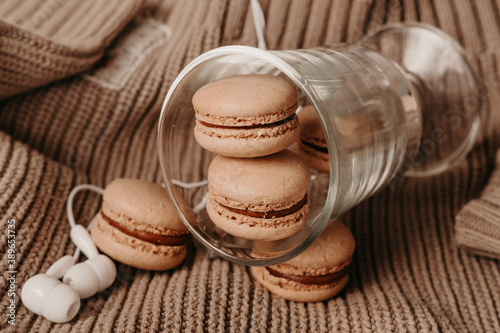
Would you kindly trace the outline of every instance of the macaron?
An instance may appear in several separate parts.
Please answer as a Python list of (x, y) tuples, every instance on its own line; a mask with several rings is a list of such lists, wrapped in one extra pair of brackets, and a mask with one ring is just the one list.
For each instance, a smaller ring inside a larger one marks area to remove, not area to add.
[(244, 159), (230, 157), (219, 155), (214, 158), (208, 169), (209, 193), (206, 207), (209, 217), (216, 226), (231, 235), (250, 240), (278, 240), (290, 236), (302, 228), (307, 219), (310, 203), (307, 193), (310, 177), (309, 170), (306, 164), (294, 153), (289, 150), (285, 150), (278, 153), (263, 157)]
[(301, 126), (300, 131), (300, 138), (297, 142), (297, 144), (294, 148), (295, 152), (303, 158), (310, 167), (319, 171), (328, 173), (330, 169), (330, 163), (327, 145), (323, 130), (319, 121), (318, 116), (313, 106), (307, 105), (301, 109), (301, 111), (297, 113)]
[(296, 117), (295, 112), (298, 106), (298, 89), (289, 79), (278, 76), (263, 74), (251, 74), (226, 77), (204, 85), (193, 94), (192, 103), (195, 111), (196, 123), (194, 130), (194, 137), (200, 145), (207, 150), (217, 154), (233, 157), (256, 157), (268, 155), (278, 152), (290, 146), (299, 136), (299, 123)]
[(113, 181), (107, 185), (104, 191), (101, 208), (91, 224), (91, 235), (96, 245), (103, 253), (120, 262), (140, 269), (161, 271), (171, 269), (182, 263), (187, 253), (187, 245), (191, 238), (189, 233), (176, 211), (175, 207), (166, 190), (158, 184), (144, 180), (119, 178)]
[(285, 299), (298, 302), (316, 302), (326, 300), (338, 294), (348, 283), (351, 262), (355, 247), (355, 240), (349, 229), (338, 220), (331, 220), (329, 225), (310, 247), (294, 258), (284, 263), (266, 267), (251, 267), (250, 271), (254, 279), (272, 293)]
[[(294, 146), (294, 151), (304, 159), (310, 167), (319, 171), (328, 173), (330, 170), (330, 161), (326, 139), (316, 111), (313, 106), (309, 105), (304, 107), (301, 111), (296, 114), (301, 125), (300, 132), (300, 138)], [(382, 120), (373, 115), (344, 115), (336, 118), (335, 122), (337, 133), (340, 137), (339, 144), (348, 152), (356, 151), (368, 145), (373, 145), (375, 141), (375, 133), (383, 128), (383, 124)]]
[(364, 147), (369, 146), (373, 146), (375, 143), (377, 134), (383, 129), (383, 122), (380, 118), (373, 114), (363, 114), (363, 112), (367, 112), (369, 108), (373, 108), (372, 106), (368, 106), (364, 111), (359, 114), (354, 115), (345, 115), (337, 118), (335, 122), (338, 132), (342, 137), (343, 146), (347, 152), (358, 151)]

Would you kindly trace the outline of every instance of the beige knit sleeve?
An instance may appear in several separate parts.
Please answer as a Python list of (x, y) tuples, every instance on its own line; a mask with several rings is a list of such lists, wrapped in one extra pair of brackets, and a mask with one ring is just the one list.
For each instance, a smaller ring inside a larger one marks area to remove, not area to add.
[(455, 226), (456, 238), (458, 245), (464, 247), (473, 253), (494, 258), (500, 258), (500, 150), (496, 156), (496, 166), (487, 184), (480, 197), (469, 202), (457, 213)]
[(104, 50), (140, 8), (142, 1), (127, 0), (123, 1), (119, 0), (102, 1), (98, 0), (51, 0), (47, 1), (39, 0), (20, 0), (18, 1), (0, 1), (0, 99), (24, 92), (60, 79), (70, 76), (88, 69), (102, 57)]

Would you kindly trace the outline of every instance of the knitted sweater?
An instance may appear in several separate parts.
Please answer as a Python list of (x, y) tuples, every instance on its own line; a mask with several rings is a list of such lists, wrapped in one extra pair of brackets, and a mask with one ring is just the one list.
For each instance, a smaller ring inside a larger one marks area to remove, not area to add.
[[(389, 0), (260, 0), (266, 19), (265, 37), (268, 49), (294, 49), (354, 42), (375, 27), (388, 22), (419, 21), (435, 25), (457, 40), (464, 48), (483, 84), (483, 128), (467, 160), (445, 173), (427, 178), (407, 178), (363, 201), (343, 216), (343, 221), (351, 230), (357, 243), (347, 287), (340, 295), (320, 303), (296, 303), (274, 296), (251, 278), (248, 268), (208, 254), (203, 248), (191, 247), (187, 260), (178, 269), (162, 272), (145, 271), (117, 264), (118, 277), (112, 287), (82, 302), (79, 313), (71, 322), (57, 325), (28, 311), (20, 300), (20, 288), (29, 277), (43, 272), (62, 255), (74, 253), (65, 212), (66, 199), (72, 187), (83, 182), (103, 186), (118, 177), (133, 177), (162, 182), (156, 144), (156, 131), (161, 105), (172, 82), (189, 61), (215, 47), (235, 44), (257, 46), (257, 39), (249, 0), (150, 0), (146, 1), (50, 0), (0, 1), (0, 255), (0, 273), (7, 278), (0, 279), (0, 331), (14, 332), (309, 332), (500, 332), (500, 267), (498, 259), (479, 255), (499, 249), (499, 197), (482, 192), (495, 167), (495, 155), (500, 146), (500, 0), (469, 1)], [(100, 206), (100, 196), (87, 192), (77, 195), (74, 206), (77, 223), (87, 225)], [(488, 238), (492, 245), (474, 252), (467, 250), (485, 245), (483, 227), (470, 239), (468, 231), (477, 227), (476, 220), (496, 226), (496, 237)], [(8, 267), (8, 224), (15, 224), (15, 266)], [(199, 156), (188, 156), (185, 163), (199, 163)], [(477, 200), (475, 207), (467, 206), (471, 200)], [(15, 314), (15, 326), (8, 322)]]

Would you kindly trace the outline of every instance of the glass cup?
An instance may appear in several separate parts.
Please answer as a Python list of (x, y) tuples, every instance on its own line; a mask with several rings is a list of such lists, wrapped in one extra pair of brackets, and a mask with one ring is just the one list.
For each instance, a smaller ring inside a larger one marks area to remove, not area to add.
[[(395, 186), (405, 175), (422, 176), (437, 174), (460, 162), (472, 147), (480, 126), (481, 96), (477, 79), (460, 46), (440, 30), (424, 24), (395, 24), (381, 27), (354, 45), (341, 45), (337, 47), (278, 51), (268, 51), (245, 46), (228, 46), (214, 49), (199, 56), (186, 66), (174, 81), (165, 99), (159, 120), (158, 139), (159, 158), (166, 186), (184, 222), (198, 242), (222, 257), (244, 265), (265, 266), (277, 264), (289, 260), (304, 250), (318, 237), (330, 219), (339, 217), (348, 210), (386, 185)], [(207, 167), (215, 155), (203, 149), (194, 139), (195, 116), (191, 100), (194, 93), (202, 86), (217, 79), (240, 74), (269, 74), (288, 77), (299, 88), (299, 102), (301, 106), (312, 105), (316, 111), (326, 140), (330, 166), (330, 173), (312, 171), (308, 194), (311, 204), (307, 222), (299, 232), (285, 239), (270, 242), (254, 241), (232, 236), (217, 228), (209, 218), (204, 207), (207, 191)], [(180, 201), (186, 201), (195, 211), (197, 220), (188, 220), (190, 215)]]

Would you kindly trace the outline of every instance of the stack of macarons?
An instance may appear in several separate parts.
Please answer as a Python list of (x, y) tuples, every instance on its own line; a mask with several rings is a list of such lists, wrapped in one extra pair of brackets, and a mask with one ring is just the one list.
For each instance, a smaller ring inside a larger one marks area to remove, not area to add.
[(206, 207), (208, 215), (216, 226), (230, 235), (252, 240), (276, 240), (285, 238), (300, 230), (307, 220), (309, 205), (307, 191), (310, 176), (308, 167), (300, 157), (287, 148), (299, 138), (300, 129), (296, 113), (298, 106), (298, 89), (288, 78), (264, 74), (252, 74), (226, 77), (207, 84), (198, 89), (192, 99), (196, 120), (194, 135), (198, 143), (207, 150), (216, 154), (208, 170), (209, 196)]
[[(326, 141), (315, 110), (309, 105), (297, 114), (298, 94), (296, 86), (287, 79), (279, 76), (254, 74), (231, 76), (208, 83), (197, 90), (192, 99), (196, 120), (194, 131), (195, 138), (202, 147), (216, 155), (208, 168), (208, 197), (206, 205), (207, 214), (215, 225), (227, 234), (253, 241), (255, 253), (265, 255), (256, 249), (260, 244), (264, 248), (275, 241), (291, 236), (303, 227), (308, 217), (310, 203), (307, 192), (310, 180), (309, 167), (329, 172), (329, 161)], [(252, 267), (250, 271), (255, 280), (260, 283), (271, 292), (288, 300), (303, 302), (313, 302), (325, 300), (339, 293), (347, 284), (351, 260), (355, 246), (354, 238), (347, 227), (337, 220), (332, 220), (321, 236), (305, 251), (290, 261), (270, 267)], [(289, 148), (295, 143), (293, 151)]]

